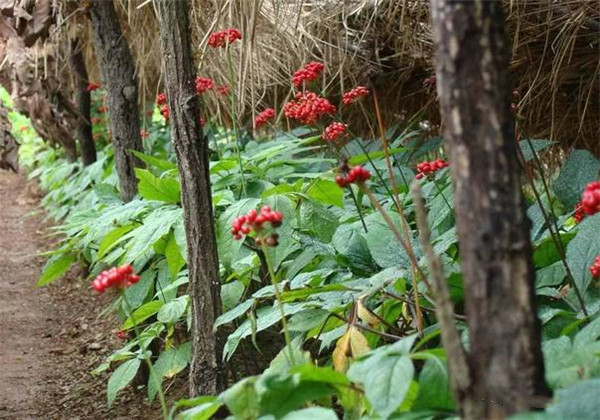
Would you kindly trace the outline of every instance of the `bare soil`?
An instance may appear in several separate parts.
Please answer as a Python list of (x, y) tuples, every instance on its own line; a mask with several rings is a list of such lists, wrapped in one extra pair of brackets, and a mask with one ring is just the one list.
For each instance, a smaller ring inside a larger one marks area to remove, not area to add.
[[(39, 196), (22, 175), (0, 171), (0, 419), (156, 419), (161, 417), (157, 401), (151, 407), (145, 399), (145, 387), (131, 386), (120, 394), (110, 410), (106, 405), (106, 383), (108, 373), (93, 377), (90, 372), (123, 343), (115, 336), (119, 323), (111, 314), (101, 314), (111, 299), (108, 295), (98, 296), (91, 291), (89, 284), (77, 270), (72, 270), (67, 277), (43, 288), (34, 288), (44, 262), (37, 254), (52, 249), (58, 239), (50, 236), (49, 224), (38, 209)], [(175, 383), (175, 392), (169, 392), (171, 399), (179, 397), (185, 387)]]

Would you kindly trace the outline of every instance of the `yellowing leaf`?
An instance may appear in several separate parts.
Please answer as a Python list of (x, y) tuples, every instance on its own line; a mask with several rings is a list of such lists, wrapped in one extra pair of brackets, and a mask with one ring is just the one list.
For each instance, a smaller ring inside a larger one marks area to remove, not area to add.
[(409, 323), (412, 321), (412, 316), (411, 316), (408, 304), (405, 301), (402, 305), (402, 315), (405, 320)]
[(371, 310), (364, 306), (361, 298), (357, 302), (357, 316), (362, 320), (368, 323), (371, 327), (375, 327), (379, 325), (380, 321), (378, 318)]
[(351, 358), (355, 359), (367, 353), (370, 349), (367, 341), (363, 334), (355, 327), (351, 326), (349, 330), (350, 336)]
[(348, 368), (349, 363), (348, 359), (348, 355), (350, 348), (350, 330), (348, 330), (343, 336), (339, 338), (337, 342), (332, 356), (333, 360), (333, 364), (336, 371), (345, 372)]
[(345, 372), (348, 368), (351, 360), (355, 359), (367, 353), (370, 349), (366, 339), (362, 333), (354, 326), (350, 326), (348, 330), (337, 342), (332, 356), (334, 367), (336, 371)]

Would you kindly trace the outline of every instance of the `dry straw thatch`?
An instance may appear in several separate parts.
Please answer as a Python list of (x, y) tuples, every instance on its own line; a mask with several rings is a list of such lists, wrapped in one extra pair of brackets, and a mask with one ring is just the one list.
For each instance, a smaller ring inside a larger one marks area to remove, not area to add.
[[(436, 130), (439, 120), (435, 91), (423, 86), (423, 80), (433, 74), (433, 47), (427, 0), (191, 0), (193, 40), (199, 75), (213, 78), (217, 84), (228, 84), (230, 69), (225, 51), (207, 48), (206, 39), (211, 32), (228, 27), (238, 27), (244, 35), (242, 43), (233, 45), (231, 52), (235, 69), (237, 114), (245, 120), (269, 105), (279, 108), (292, 93), (289, 75), (308, 61), (318, 60), (326, 64), (327, 71), (322, 80), (322, 89), (333, 98), (356, 84), (366, 84), (376, 89), (387, 123), (404, 121), (420, 111)], [(524, 121), (524, 132), (530, 137), (555, 139), (566, 146), (585, 147), (600, 154), (600, 2), (592, 0), (504, 0), (508, 26), (512, 42), (513, 57), (511, 66), (515, 88), (521, 92), (520, 111)], [(123, 19), (123, 24), (134, 53), (141, 85), (147, 101), (151, 101), (161, 87), (160, 64), (161, 60), (156, 17), (152, 2), (147, 0), (116, 0)], [(206, 112), (212, 115), (226, 115), (222, 99), (214, 95), (206, 95)], [(90, 30), (82, 26), (78, 35), (88, 40), (88, 57), (93, 64)], [(363, 114), (347, 115), (349, 123), (367, 128)]]

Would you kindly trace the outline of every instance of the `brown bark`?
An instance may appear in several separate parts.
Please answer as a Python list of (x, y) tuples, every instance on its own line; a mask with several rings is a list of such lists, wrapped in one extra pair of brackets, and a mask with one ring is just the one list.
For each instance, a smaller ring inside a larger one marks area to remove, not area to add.
[(455, 401), (459, 404), (462, 418), (473, 419), (480, 417), (484, 411), (481, 400), (474, 389), (466, 351), (462, 345), (460, 335), (455, 323), (454, 314), (454, 307), (449, 288), (444, 275), (442, 263), (439, 257), (435, 252), (431, 240), (431, 236), (425, 209), (425, 203), (423, 199), (420, 184), (415, 182), (412, 187), (412, 193), (420, 241), (429, 266), (429, 276), (434, 294), (436, 314), (440, 328), (442, 341), (445, 352), (449, 370), (451, 387)]
[(8, 110), (3, 105), (0, 101), (0, 169), (11, 170), (18, 173), (18, 144), (12, 135), (12, 126), (10, 121), (8, 118)]
[(466, 292), (466, 306), (471, 347), (469, 358), (473, 391), (480, 400), (479, 406), (465, 418), (499, 418), (537, 406), (538, 398), (546, 394), (540, 339), (540, 327), (534, 307), (534, 272), (529, 230), (520, 183), (512, 116), (510, 110), (509, 49), (500, 2), (479, 0), (468, 2), (445, 0), (431, 0), (432, 15), (437, 47), (437, 83), (444, 121), (444, 137), (451, 156), (454, 198), (463, 274)]
[(77, 129), (82, 161), (85, 166), (95, 162), (97, 158), (95, 144), (93, 138), (91, 120), (91, 93), (87, 90), (88, 76), (84, 58), (80, 48), (80, 43), (76, 40), (72, 42), (72, 49), (69, 61), (73, 72), (76, 78), (75, 86), (75, 90), (77, 113)]
[(138, 93), (134, 62), (127, 41), (123, 35), (116, 11), (112, 0), (94, 0), (90, 12), (95, 41), (96, 53), (98, 57), (104, 84), (107, 92), (107, 103), (111, 126), (112, 139), (119, 182), (121, 197), (125, 202), (130, 201), (137, 192), (137, 181), (133, 168), (142, 166), (142, 162), (134, 156), (131, 150), (142, 151), (138, 106)]
[(199, 101), (195, 93), (193, 57), (191, 52), (188, 2), (180, 0), (157, 1), (162, 53), (164, 59), (165, 81), (170, 111), (171, 137), (176, 153), (181, 180), (182, 198), (188, 248), (189, 279), (192, 315), (192, 356), (189, 381), (190, 396), (219, 393), (224, 380), (221, 372), (221, 347), (213, 331), (213, 324), (221, 309), (218, 261), (211, 197), (211, 189), (209, 173), (208, 143), (199, 125)]
[(5, 58), (0, 78), (0, 82), (10, 92), (16, 109), (30, 118), (34, 128), (43, 139), (54, 145), (59, 144), (64, 148), (67, 158), (71, 162), (75, 161), (77, 156), (75, 143), (72, 135), (75, 118), (73, 110), (61, 93), (61, 85), (52, 72), (45, 72), (44, 63), (50, 68), (54, 60), (49, 49), (43, 49), (43, 42), (34, 43), (38, 40), (43, 41), (47, 35), (48, 29), (53, 20), (52, 9), (48, 0), (27, 1), (23, 0), (18, 2), (0, 3), (0, 57)]

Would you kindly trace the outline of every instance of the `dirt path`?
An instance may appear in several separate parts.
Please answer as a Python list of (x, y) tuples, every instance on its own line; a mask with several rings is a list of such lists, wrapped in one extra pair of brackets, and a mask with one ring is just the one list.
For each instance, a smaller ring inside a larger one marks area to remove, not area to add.
[(38, 230), (39, 222), (24, 219), (25, 215), (35, 209), (33, 200), (28, 200), (25, 195), (25, 183), (22, 178), (14, 174), (0, 171), (0, 367), (0, 418), (36, 418), (37, 413), (32, 405), (40, 391), (45, 342), (44, 336), (47, 325), (52, 316), (41, 303), (45, 299), (41, 290), (34, 290), (32, 281), (39, 274), (40, 262), (36, 257), (40, 236)]
[(89, 373), (123, 343), (115, 336), (119, 323), (113, 316), (100, 315), (112, 298), (106, 295), (98, 296), (92, 292), (80, 274), (75, 269), (65, 278), (41, 289), (34, 287), (45, 260), (36, 256), (38, 252), (54, 249), (47, 236), (47, 226), (39, 215), (34, 217), (28, 216), (31, 212), (39, 212), (38, 200), (27, 187), (24, 176), (0, 171), (0, 419), (154, 419), (162, 417), (156, 403), (150, 407), (144, 398), (145, 386), (131, 387), (120, 394), (110, 411), (106, 406), (106, 384), (108, 372), (95, 377)]

